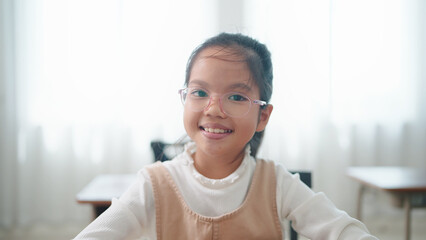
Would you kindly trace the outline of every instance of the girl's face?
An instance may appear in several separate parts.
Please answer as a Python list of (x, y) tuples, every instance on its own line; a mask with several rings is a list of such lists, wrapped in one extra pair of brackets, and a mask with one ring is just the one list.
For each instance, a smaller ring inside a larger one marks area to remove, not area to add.
[(272, 110), (271, 104), (266, 109), (261, 110), (259, 105), (253, 104), (247, 114), (240, 118), (230, 117), (221, 110), (219, 99), (223, 94), (231, 92), (238, 92), (243, 94), (254, 100), (259, 100), (259, 89), (251, 78), (251, 74), (246, 62), (242, 61), (240, 57), (234, 56), (229, 56), (225, 53), (220, 53), (218, 48), (212, 47), (203, 50), (195, 60), (190, 75), (188, 83), (188, 88), (201, 88), (207, 92), (209, 96), (213, 96), (210, 104), (207, 108), (200, 112), (195, 112), (190, 109), (189, 104), (185, 104), (184, 115), (184, 126), (189, 137), (197, 144), (196, 161), (198, 156), (215, 157), (231, 159), (238, 158), (246, 145), (250, 140), (256, 131), (261, 131), (265, 128)]

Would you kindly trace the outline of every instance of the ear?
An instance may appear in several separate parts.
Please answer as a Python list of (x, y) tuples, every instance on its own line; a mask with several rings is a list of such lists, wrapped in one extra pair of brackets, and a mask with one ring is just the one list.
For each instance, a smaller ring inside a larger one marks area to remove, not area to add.
[(273, 109), (273, 105), (269, 104), (264, 109), (260, 109), (261, 112), (260, 113), (259, 121), (256, 130), (256, 132), (260, 132), (264, 130), (268, 122)]

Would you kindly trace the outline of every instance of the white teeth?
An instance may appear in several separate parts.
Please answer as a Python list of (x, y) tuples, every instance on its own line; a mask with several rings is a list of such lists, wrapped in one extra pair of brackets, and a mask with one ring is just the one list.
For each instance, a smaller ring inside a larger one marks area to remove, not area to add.
[(205, 128), (203, 129), (207, 132), (214, 133), (228, 133), (232, 131), (230, 130), (218, 129), (210, 128)]

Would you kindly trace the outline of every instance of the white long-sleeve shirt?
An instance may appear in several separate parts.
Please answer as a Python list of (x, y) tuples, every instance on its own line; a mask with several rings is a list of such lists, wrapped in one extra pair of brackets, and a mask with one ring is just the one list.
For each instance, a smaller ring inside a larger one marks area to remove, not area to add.
[[(363, 224), (337, 208), (323, 193), (315, 193), (303, 183), (300, 180), (298, 175), (289, 173), (282, 165), (276, 164), (277, 191), (276, 196), (278, 214), (283, 232), (285, 228), (285, 219), (293, 221), (293, 228), (300, 234), (310, 239), (377, 239), (369, 234), (367, 229)], [(195, 169), (191, 155), (196, 151), (195, 143), (190, 143), (185, 147), (185, 151), (170, 161), (164, 162), (164, 165), (171, 175), (188, 206), (197, 213), (208, 217), (215, 217), (223, 215), (236, 209), (243, 203), (249, 188), (256, 165), (256, 161), (250, 156), (250, 148), (246, 149), (245, 156), (241, 164), (235, 172), (222, 179), (209, 179), (202, 175)], [(113, 199), (111, 207), (109, 208), (79, 234), (75, 239), (156, 239), (154, 196), (149, 176), (145, 168), (138, 172), (136, 182), (118, 199)]]

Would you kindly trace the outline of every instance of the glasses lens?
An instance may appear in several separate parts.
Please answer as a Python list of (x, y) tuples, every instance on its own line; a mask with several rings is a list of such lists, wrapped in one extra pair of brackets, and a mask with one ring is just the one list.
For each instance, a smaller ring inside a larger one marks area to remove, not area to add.
[(235, 117), (239, 117), (243, 116), (249, 112), (251, 105), (251, 100), (246, 96), (240, 93), (238, 93), (232, 92), (234, 93), (229, 93), (224, 95), (222, 98), (222, 104), (223, 110), (227, 115)]
[(201, 89), (192, 88), (188, 88), (181, 92), (182, 98), (184, 105), (193, 111), (197, 111), (195, 112), (201, 111), (206, 107), (208, 106), (210, 98), (206, 91)]
[[(248, 113), (251, 107), (251, 102), (250, 98), (243, 94), (235, 92), (224, 94), (220, 100), (221, 107), (224, 113), (232, 117), (242, 117)], [(197, 112), (202, 111), (209, 105), (210, 101), (210, 97), (206, 90), (201, 89), (197, 88), (187, 88), (180, 91), (181, 96), (181, 100), (185, 107), (193, 111)]]

